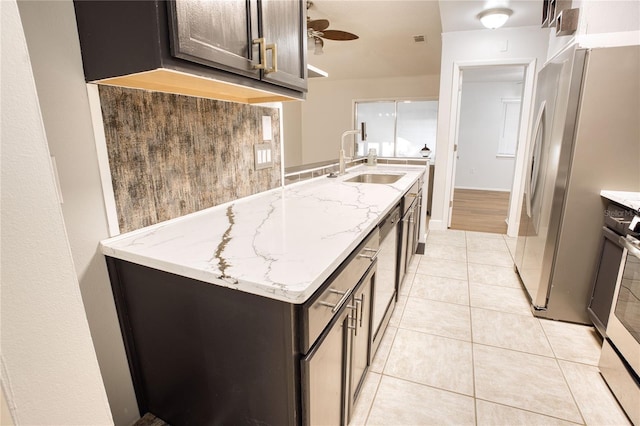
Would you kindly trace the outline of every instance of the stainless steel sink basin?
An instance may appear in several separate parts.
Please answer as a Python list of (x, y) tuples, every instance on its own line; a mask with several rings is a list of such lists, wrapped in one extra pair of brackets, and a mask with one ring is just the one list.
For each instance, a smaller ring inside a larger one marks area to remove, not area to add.
[(376, 174), (368, 173), (366, 174), (361, 174), (354, 177), (346, 180), (346, 182), (369, 183), (384, 184), (388, 184), (393, 183), (397, 181), (406, 174)]

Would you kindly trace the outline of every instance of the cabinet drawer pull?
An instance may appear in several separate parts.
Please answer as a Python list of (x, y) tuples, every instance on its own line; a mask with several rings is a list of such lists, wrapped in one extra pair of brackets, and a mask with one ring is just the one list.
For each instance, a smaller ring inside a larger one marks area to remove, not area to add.
[(375, 261), (376, 257), (377, 258), (379, 251), (380, 250), (367, 249), (362, 250), (368, 252), (373, 252), (373, 254), (371, 255), (362, 254), (358, 254), (357, 257), (362, 258), (370, 259), (371, 262)]
[[(318, 303), (323, 306), (329, 307), (331, 308), (331, 312), (333, 313), (337, 312), (342, 305), (345, 301), (351, 294), (351, 289), (348, 289), (342, 296), (340, 300), (334, 305), (330, 303), (322, 301)], [(336, 290), (329, 290), (332, 292), (339, 294), (342, 294)]]
[(267, 66), (266, 55), (266, 51), (265, 53), (264, 66), (264, 73), (266, 74), (279, 71), (278, 70), (277, 63), (277, 46), (275, 43), (271, 44), (266, 45), (265, 51), (270, 50), (271, 52), (272, 65), (270, 69)]

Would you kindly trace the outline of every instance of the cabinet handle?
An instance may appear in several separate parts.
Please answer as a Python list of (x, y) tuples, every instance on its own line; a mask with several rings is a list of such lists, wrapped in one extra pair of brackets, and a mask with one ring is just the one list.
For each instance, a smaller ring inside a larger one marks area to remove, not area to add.
[[(347, 329), (354, 330), (354, 334), (357, 335), (357, 319), (354, 318), (350, 315), (348, 317)], [(355, 327), (353, 324), (352, 324), (354, 320), (355, 319), (356, 325)]]
[[(337, 312), (346, 299), (350, 296), (351, 292), (351, 289), (348, 289), (343, 295), (341, 299), (334, 305), (331, 304), (323, 301), (319, 302), (320, 305), (332, 308), (331, 311), (333, 313)], [(332, 292), (339, 294), (342, 294), (336, 290), (329, 290)]]
[(375, 261), (376, 257), (377, 258), (379, 251), (380, 250), (365, 249), (362, 251), (374, 252), (374, 254), (372, 255), (358, 254), (357, 257), (365, 258), (370, 259), (371, 262)]
[(365, 298), (365, 294), (363, 293), (360, 298), (361, 299), (355, 298), (356, 307), (360, 306), (359, 315), (358, 314), (358, 309), (356, 312), (356, 318), (359, 318), (359, 326), (362, 327), (363, 323), (363, 313)]
[(265, 69), (266, 67), (266, 42), (264, 38), (258, 38), (253, 40), (253, 44), (258, 44), (259, 46), (259, 51), (260, 63), (258, 64), (254, 64), (254, 69)]
[(359, 300), (355, 299), (356, 304), (355, 306), (351, 305), (347, 305), (347, 309), (348, 308), (352, 310), (355, 310), (355, 318), (350, 315), (349, 314), (350, 319), (352, 319), (355, 326), (351, 327), (350, 328), (354, 330), (354, 335), (357, 336), (358, 334), (358, 320), (359, 316), (358, 301)]
[[(260, 64), (254, 64), (254, 69), (259, 69), (263, 70), (265, 74), (277, 72), (277, 44), (266, 44), (266, 39), (263, 37), (252, 40), (253, 44), (258, 44), (259, 46)], [(269, 68), (267, 65), (267, 59), (266, 54), (269, 49), (271, 52), (272, 62), (272, 66)]]
[(271, 68), (268, 68), (266, 62), (266, 52), (265, 52), (264, 67), (265, 65), (264, 72), (266, 74), (278, 71), (277, 66), (277, 46), (274, 42), (273, 44), (270, 44), (266, 45), (265, 51), (268, 50), (272, 51), (271, 52), (272, 64)]

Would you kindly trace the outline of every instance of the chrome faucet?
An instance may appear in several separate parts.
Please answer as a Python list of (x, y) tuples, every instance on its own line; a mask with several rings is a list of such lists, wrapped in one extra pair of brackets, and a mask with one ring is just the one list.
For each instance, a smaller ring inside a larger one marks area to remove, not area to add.
[(341, 148), (339, 154), (339, 175), (345, 174), (346, 165), (345, 164), (346, 160), (352, 160), (353, 157), (345, 157), (345, 152), (344, 145), (346, 136), (360, 134), (362, 141), (366, 141), (366, 123), (362, 121), (360, 130), (348, 130), (343, 133), (341, 139)]

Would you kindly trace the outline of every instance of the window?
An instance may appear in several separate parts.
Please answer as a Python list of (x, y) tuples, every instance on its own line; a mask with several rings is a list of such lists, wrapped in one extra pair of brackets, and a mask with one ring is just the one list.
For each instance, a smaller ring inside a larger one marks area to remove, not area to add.
[(520, 108), (521, 104), (520, 99), (503, 99), (503, 117), (502, 130), (498, 146), (497, 157), (514, 157), (516, 153), (520, 115)]
[(379, 157), (422, 157), (421, 151), (425, 145), (434, 153), (435, 149), (438, 101), (412, 101), (392, 100), (390, 101), (370, 101), (356, 102), (356, 123), (366, 122), (367, 128), (367, 140), (363, 141), (358, 137), (358, 155), (365, 156), (371, 148), (375, 149)]

